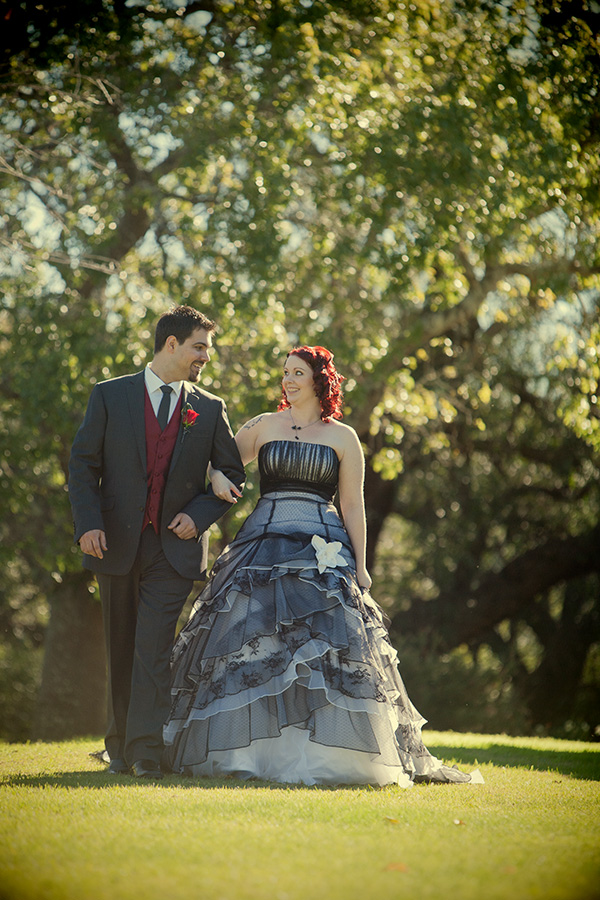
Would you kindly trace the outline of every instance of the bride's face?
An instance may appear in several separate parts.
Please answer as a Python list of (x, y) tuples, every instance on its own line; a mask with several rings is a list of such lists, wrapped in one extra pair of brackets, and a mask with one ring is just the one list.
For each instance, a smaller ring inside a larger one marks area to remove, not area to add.
[(304, 400), (315, 399), (316, 395), (314, 390), (313, 371), (309, 364), (299, 357), (292, 355), (286, 359), (283, 371), (282, 385), (288, 401), (291, 404), (296, 404)]

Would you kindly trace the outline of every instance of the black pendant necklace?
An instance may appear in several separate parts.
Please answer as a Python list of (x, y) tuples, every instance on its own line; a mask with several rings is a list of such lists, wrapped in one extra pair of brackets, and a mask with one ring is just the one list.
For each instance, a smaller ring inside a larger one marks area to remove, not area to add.
[[(320, 421), (322, 421), (320, 417), (312, 422), (306, 425), (302, 426), (296, 425), (294, 420), (293, 415), (290, 408), (290, 415), (292, 422), (291, 430), (297, 432), (310, 427)], [(294, 439), (298, 441), (300, 440), (298, 434), (294, 434)]]

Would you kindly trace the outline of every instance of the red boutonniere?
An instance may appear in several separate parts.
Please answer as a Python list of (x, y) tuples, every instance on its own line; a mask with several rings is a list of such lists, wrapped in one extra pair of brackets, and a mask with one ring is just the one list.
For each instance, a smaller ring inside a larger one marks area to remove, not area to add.
[(189, 429), (196, 424), (196, 420), (198, 417), (198, 413), (192, 409), (191, 405), (187, 404), (182, 411), (182, 419), (183, 433), (182, 440), (184, 439)]

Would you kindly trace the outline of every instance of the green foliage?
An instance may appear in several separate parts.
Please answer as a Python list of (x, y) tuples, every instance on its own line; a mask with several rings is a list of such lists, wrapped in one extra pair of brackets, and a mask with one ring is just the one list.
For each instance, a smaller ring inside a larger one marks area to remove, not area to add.
[[(296, 343), (324, 343), (332, 348), (346, 380), (346, 414), (366, 448), (370, 555), (379, 549), (378, 582), (391, 611), (405, 612), (401, 633), (428, 618), (433, 640), (462, 645), (461, 622), (475, 622), (472, 655), (490, 647), (508, 673), (510, 660), (526, 681), (528, 655), (548, 661), (554, 639), (584, 659), (600, 638), (593, 574), (599, 566), (589, 555), (547, 589), (540, 575), (517, 610), (504, 593), (494, 622), (484, 621), (472, 598), (487, 577), (501, 585), (504, 568), (562, 536), (584, 541), (598, 524), (598, 324), (599, 289), (598, 16), (591, 5), (576, 19), (569, 4), (398, 2), (231, 2), (127, 6), (93, 1), (67, 16), (61, 6), (48, 29), (32, 23), (41, 42), (11, 60), (1, 111), (0, 349), (7, 362), (0, 377), (0, 420), (7, 439), (0, 462), (0, 504), (11, 513), (0, 531), (2, 560), (45, 597), (59, 596), (61, 581), (80, 564), (70, 542), (65, 481), (69, 448), (93, 382), (143, 365), (150, 357), (153, 319), (172, 302), (188, 302), (215, 315), (221, 326), (217, 356), (203, 384), (226, 397), (234, 426), (278, 401), (281, 358)], [(247, 503), (221, 524), (224, 540), (248, 510)], [(585, 584), (576, 603), (567, 601), (563, 581)], [(97, 17), (95, 36), (80, 29), (86, 13)], [(393, 543), (398, 518), (403, 536), (400, 553)], [(548, 724), (540, 707), (528, 713)]]
[(77, 5), (64, 0), (56, 0), (51, 5), (22, 0), (9, 6), (3, 19), (2, 43), (0, 47), (0, 77), (9, 81), (19, 63), (24, 58), (31, 64), (42, 68), (62, 60), (74, 44), (85, 50), (93, 52), (99, 45), (115, 43), (120, 40), (132, 40), (132, 11), (123, 3), (100, 0), (78, 0)]
[(4, 643), (0, 645), (0, 709), (2, 710), (0, 722), (0, 740), (23, 741), (29, 738), (35, 707), (35, 700), (41, 679), (42, 651), (40, 647), (33, 652), (31, 649)]
[[(459, 732), (471, 732), (476, 724), (487, 734), (500, 733), (518, 735), (531, 734), (532, 726), (517, 692), (496, 658), (488, 652), (486, 659), (474, 660), (464, 646), (448, 654), (435, 653), (417, 639), (410, 641), (394, 635), (400, 659), (400, 670), (411, 699), (433, 729), (440, 730), (450, 727)], [(586, 731), (576, 736), (585, 741), (590, 735)]]

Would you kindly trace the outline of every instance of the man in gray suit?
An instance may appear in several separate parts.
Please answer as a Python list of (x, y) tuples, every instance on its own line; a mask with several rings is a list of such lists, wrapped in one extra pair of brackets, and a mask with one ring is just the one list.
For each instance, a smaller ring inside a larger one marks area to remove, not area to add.
[(209, 526), (232, 505), (217, 498), (206, 484), (209, 463), (226, 474), (241, 489), (245, 475), (223, 401), (195, 386), (210, 354), (215, 323), (194, 309), (183, 305), (162, 316), (157, 323), (154, 358), (144, 371), (99, 383), (93, 388), (84, 420), (73, 442), (70, 464), (69, 492), (75, 525), (75, 538), (84, 553), (84, 565), (96, 573), (102, 602), (109, 672), (109, 724), (105, 742), (112, 774), (130, 773), (143, 778), (161, 778), (162, 728), (169, 711), (170, 659), (177, 621), (195, 580), (206, 577)]

